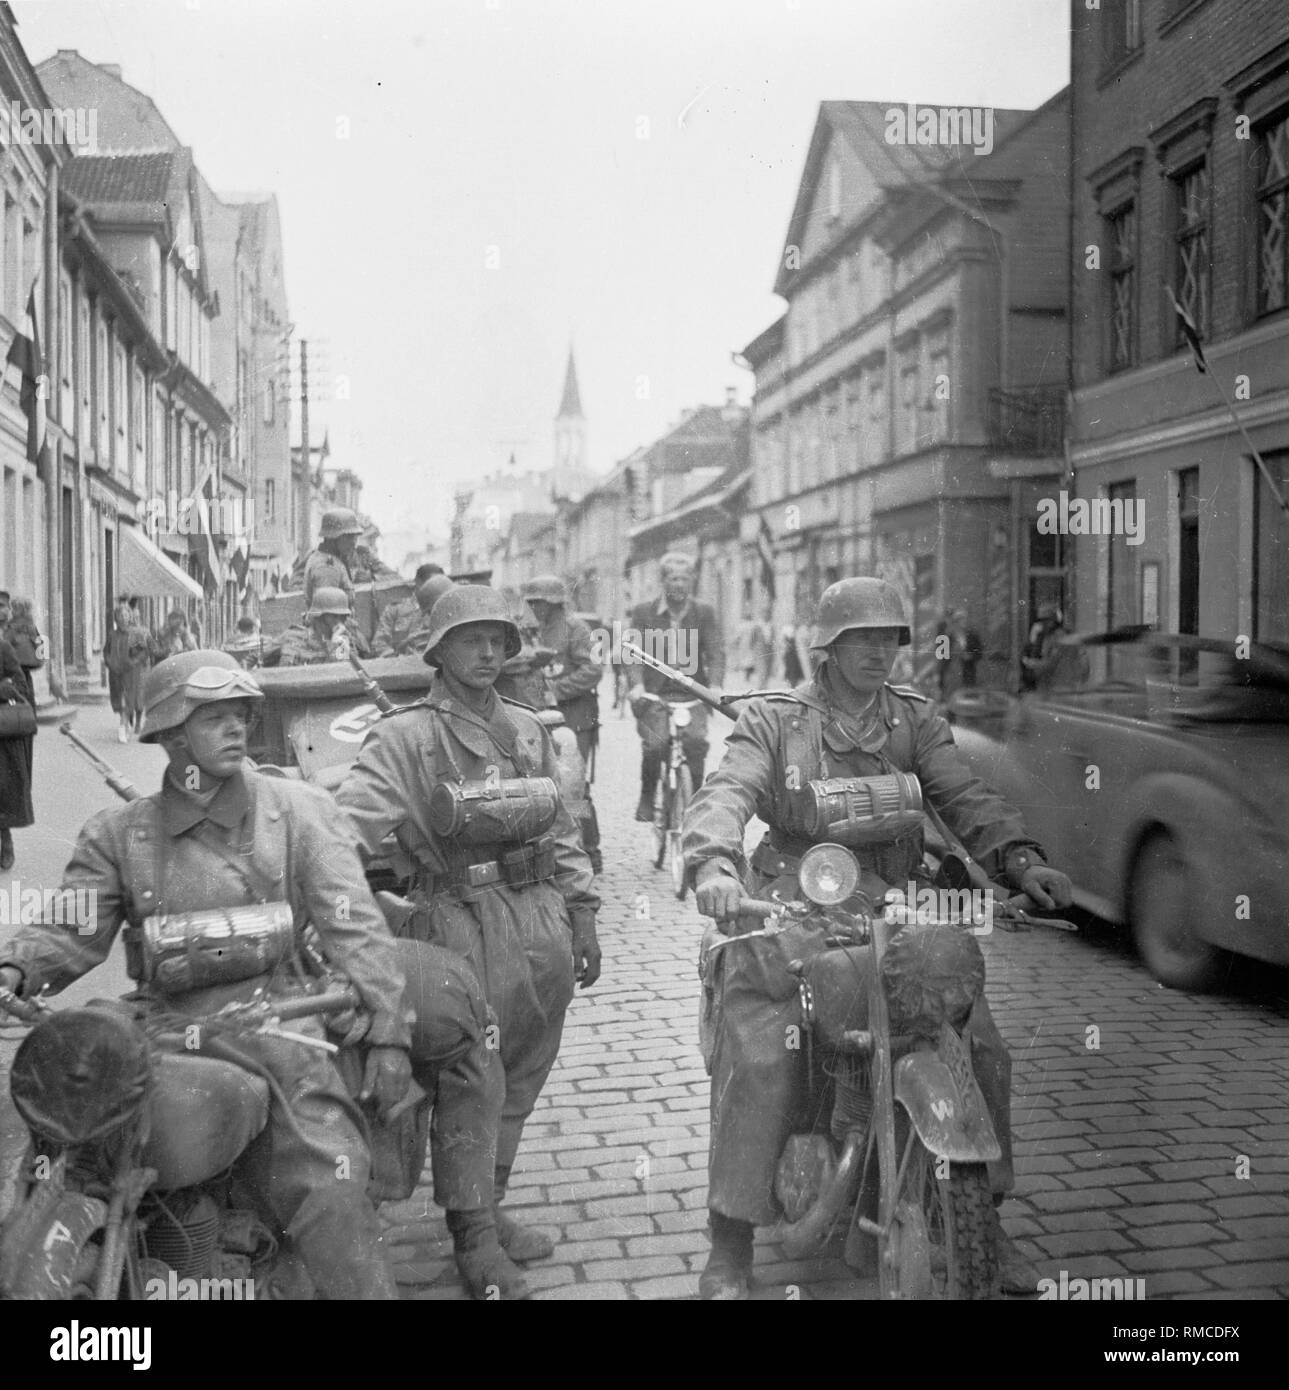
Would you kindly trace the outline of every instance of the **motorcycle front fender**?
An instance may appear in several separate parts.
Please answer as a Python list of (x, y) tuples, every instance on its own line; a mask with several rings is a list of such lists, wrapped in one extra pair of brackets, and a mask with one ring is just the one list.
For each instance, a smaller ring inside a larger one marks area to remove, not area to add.
[(972, 1074), (965, 1047), (954, 1035), (964, 1065), (952, 1068), (937, 1050), (916, 1051), (900, 1059), (893, 1067), (894, 1100), (903, 1107), (926, 1150), (953, 1163), (981, 1163), (997, 1161), (1002, 1153), (981, 1091)]
[[(3, 1251), (0, 1256), (6, 1275), (2, 1294), (7, 1300), (64, 1301), (70, 1298), (76, 1273), (85, 1245), (96, 1230), (103, 1226), (107, 1217), (107, 1204), (101, 1199), (74, 1192), (63, 1191), (55, 1203), (45, 1205), (34, 1221), (23, 1221), (19, 1212), (6, 1223)], [(34, 1194), (28, 1201), (39, 1201)]]

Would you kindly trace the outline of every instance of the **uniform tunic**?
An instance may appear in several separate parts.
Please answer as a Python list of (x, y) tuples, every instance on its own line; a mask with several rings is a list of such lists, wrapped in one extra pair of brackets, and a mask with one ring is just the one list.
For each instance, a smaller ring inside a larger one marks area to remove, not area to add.
[(386, 657), (412, 653), (418, 654), (423, 650), (430, 631), (428, 616), (413, 597), (387, 606), (382, 613), (373, 643), (375, 657)]
[[(323, 639), (318, 629), (310, 622), (292, 625), (282, 636), (279, 666), (285, 667), (334, 662), (338, 660), (348, 660), (347, 655), (338, 656), (332, 642)], [(363, 636), (350, 625), (345, 629), (355, 654), (362, 658), (370, 656), (370, 649)]]
[[(1038, 860), (1037, 844), (1025, 834), (1019, 815), (969, 772), (957, 755), (948, 725), (926, 698), (910, 689), (886, 685), (874, 706), (857, 720), (841, 712), (832, 696), (826, 665), (797, 691), (748, 702), (729, 740), (723, 763), (696, 794), (685, 818), (681, 842), (691, 883), (699, 866), (714, 860), (758, 899), (776, 888), (786, 899), (798, 894), (792, 863), (812, 842), (795, 831), (792, 790), (820, 777), (866, 776), (904, 770), (918, 775), (924, 795), (991, 877), (999, 876), (1011, 850), (1028, 846)], [(767, 1225), (782, 1214), (772, 1189), (777, 1162), (790, 1133), (810, 1128), (804, 1053), (785, 1047), (785, 1027), (802, 1025), (796, 978), (786, 968), (802, 944), (766, 937), (722, 949), (712, 960), (710, 1208), (733, 1218)], [(1004, 1156), (990, 1170), (995, 1192), (1010, 1188), (1009, 1061), (983, 997), (968, 1023), (976, 1046), (976, 1073), (995, 1122)], [(893, 843), (854, 849), (858, 862), (891, 886), (904, 887), (922, 861), (921, 829)], [(743, 853), (744, 829), (754, 814), (772, 828), (748, 866)], [(739, 921), (738, 934), (762, 924)]]
[(551, 832), (555, 838), (555, 876), (520, 888), (500, 883), (469, 889), (451, 885), (463, 865), (496, 860), (503, 846), (465, 846), (435, 834), (428, 820), (430, 792), (441, 782), (522, 776), (558, 778), (559, 771), (550, 737), (532, 714), (495, 696), (487, 715), (474, 712), (452, 697), (440, 674), (425, 700), (384, 717), (373, 729), (335, 798), (355, 824), (361, 844), (372, 854), (391, 830), (418, 866), (417, 899), (425, 905), (430, 940), (471, 960), (500, 1025), (499, 1049), (506, 1077), (506, 1092), (497, 1145), (498, 1167), (512, 1165), (523, 1127), (557, 1055), (565, 1013), (574, 985), (570, 922), (594, 917), (600, 901), (592, 889), (591, 868), (562, 800)]
[[(312, 921), (328, 959), (351, 980), (372, 1017), (367, 1043), (408, 1047), (411, 1033), (403, 1014), (404, 981), (393, 939), (368, 889), (353, 844), (337, 831), (332, 800), (321, 790), (247, 769), (226, 780), (206, 807), (166, 778), (159, 793), (98, 813), (84, 826), (63, 879), (63, 888), (97, 894), (94, 930), (83, 936), (62, 926), (24, 926), (0, 953), (0, 963), (19, 967), (26, 996), (46, 986), (58, 991), (105, 960), (124, 922), (137, 927), (150, 915), (277, 901), (290, 903), (297, 924)], [(271, 1073), (289, 1100), (289, 1113), (274, 1095), (266, 1136), (252, 1145), (241, 1165), (295, 1245), (317, 1286), (328, 1298), (394, 1298), (396, 1291), (380, 1251), (375, 1213), (365, 1191), (370, 1172), (363, 1119), (331, 1062), (321, 1052), (282, 1039), (237, 1037), (236, 1048)], [(292, 978), (284, 966), (272, 974), (165, 997), (165, 1007), (189, 1014), (208, 1014), (261, 986), (282, 987)], [(341, 1155), (349, 1159), (347, 1179), (339, 1178)], [(303, 1020), (293, 1025), (297, 1032), (317, 1027)]]
[[(666, 662), (702, 684), (719, 687), (724, 683), (726, 658), (718, 620), (711, 605), (689, 598), (678, 616), (671, 612), (663, 595), (655, 602), (645, 602), (631, 609), (629, 630), (624, 637), (641, 645), (646, 652)], [(658, 767), (667, 745), (668, 719), (666, 710), (654, 701), (642, 703), (635, 717), (648, 777), (658, 775), (652, 769)], [(701, 780), (696, 773), (707, 751), (708, 709), (701, 703), (692, 707), (690, 723), (682, 730), (681, 739), (686, 759), (690, 762), (696, 784)], [(649, 666), (641, 665), (644, 690), (661, 698), (681, 701), (694, 699), (689, 692)]]
[(598, 701), (596, 693), (604, 671), (593, 650), (591, 630), (582, 619), (567, 615), (561, 607), (554, 607), (538, 629), (537, 644), (556, 653), (553, 663), (547, 667), (548, 686), (568, 725), (578, 737), (579, 752), (588, 759), (598, 723)]
[(351, 612), (354, 608), (355, 598), (354, 585), (350, 570), (343, 559), (337, 555), (316, 547), (307, 555), (303, 568), (302, 584), (306, 611), (311, 604), (315, 591), (320, 587), (330, 587), (342, 589), (348, 597)]

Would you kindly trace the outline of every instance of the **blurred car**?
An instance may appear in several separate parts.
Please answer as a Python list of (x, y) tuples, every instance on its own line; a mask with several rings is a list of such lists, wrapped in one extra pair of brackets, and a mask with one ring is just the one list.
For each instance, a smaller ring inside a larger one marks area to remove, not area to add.
[(1062, 639), (1037, 693), (960, 707), (954, 738), (971, 769), (1021, 810), (1027, 827), (1075, 883), (1076, 903), (1111, 921), (1129, 924), (1140, 957), (1158, 981), (1184, 990), (1213, 987), (1230, 964), (1228, 952), (1280, 965), (1289, 964), (1289, 649), (1241, 640), (1237, 643), (1136, 629)]

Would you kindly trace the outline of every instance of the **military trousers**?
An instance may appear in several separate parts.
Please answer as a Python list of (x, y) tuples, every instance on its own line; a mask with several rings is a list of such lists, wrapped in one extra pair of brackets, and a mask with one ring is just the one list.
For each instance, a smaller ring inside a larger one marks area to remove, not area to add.
[[(379, 1244), (379, 1225), (374, 1207), (367, 1195), (370, 1167), (365, 1121), (336, 1070), (322, 1052), (281, 1038), (238, 1037), (234, 1050), (269, 1074), (288, 1101), (286, 1108), (275, 1091), (271, 1097), (267, 1127), (250, 1146), (239, 1169), (286, 1235), (306, 1268), (321, 1298), (334, 1300), (394, 1300), (399, 1295)], [(315, 1019), (294, 1022), (294, 1031), (323, 1036)]]
[(426, 1092), (431, 1104), (429, 1150), (435, 1202), (451, 1211), (478, 1210), (492, 1206), (498, 1132), (505, 1098), (506, 1082), (492, 1015), (475, 972), (457, 955), (407, 937), (396, 942), (406, 983), (404, 1001), (413, 1016), (410, 1054), (414, 1079)]
[(495, 1033), (486, 1040), (499, 1056), (504, 1082), (496, 1145), (496, 1168), (509, 1169), (513, 1164), (523, 1129), (558, 1054), (566, 1011), (574, 990), (570, 919), (563, 898), (550, 881), (514, 888), (500, 883), (477, 889), (435, 893), (428, 912), (430, 940), (465, 958), (473, 968), (496, 1020)]
[[(762, 1226), (777, 1221), (783, 1213), (772, 1188), (780, 1157), (790, 1135), (826, 1127), (828, 1116), (818, 1112), (819, 1094), (812, 1100), (806, 1048), (800, 1042), (803, 1023), (797, 977), (787, 969), (790, 958), (804, 954), (789, 930), (783, 937), (754, 939), (725, 946), (712, 958), (707, 980), (705, 1029), (711, 1084), (708, 1208), (729, 1217)], [(1010, 1117), (1010, 1059), (982, 994), (964, 1030), (971, 1041), (975, 1074), (1003, 1151), (999, 1161), (988, 1166), (995, 1195), (1010, 1191), (1013, 1181)]]

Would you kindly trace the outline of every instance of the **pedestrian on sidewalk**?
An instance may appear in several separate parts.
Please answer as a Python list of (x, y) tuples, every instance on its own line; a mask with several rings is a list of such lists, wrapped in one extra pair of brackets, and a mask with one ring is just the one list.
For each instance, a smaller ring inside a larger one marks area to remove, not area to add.
[(26, 678), (28, 701), (35, 707), (34, 679), (32, 672), (43, 666), (44, 640), (33, 619), (31, 600), (22, 598), (13, 598), (10, 605), (12, 615), (3, 633), (4, 637), (12, 646)]
[(118, 741), (125, 744), (141, 727), (143, 715), (142, 694), (143, 679), (149, 663), (150, 641), (148, 631), (135, 620), (133, 609), (120, 603), (113, 612), (113, 629), (106, 641), (103, 660), (107, 670), (111, 708), (119, 716)]
[[(0, 723), (0, 872), (12, 869), (15, 857), (12, 830), (34, 825), (34, 812), (31, 793), (34, 732), (6, 736)], [(0, 710), (17, 713), (22, 707), (30, 707), (34, 721), (34, 705), (28, 693), (29, 678), (10, 643), (0, 636)], [(8, 621), (10, 612), (8, 594), (0, 592), (0, 627)]]

